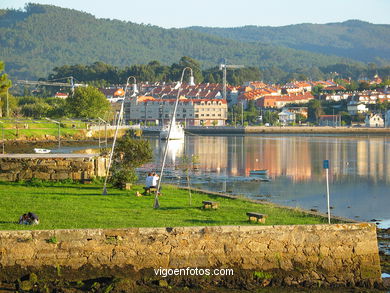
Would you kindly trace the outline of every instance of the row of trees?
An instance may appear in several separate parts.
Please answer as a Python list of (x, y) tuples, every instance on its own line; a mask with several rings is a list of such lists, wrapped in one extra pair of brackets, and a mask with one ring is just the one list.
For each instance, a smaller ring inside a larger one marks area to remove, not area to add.
[[(180, 59), (178, 63), (174, 63), (170, 66), (161, 64), (159, 61), (152, 61), (147, 64), (134, 65), (121, 68), (101, 62), (96, 62), (89, 65), (78, 64), (74, 65), (66, 65), (59, 67), (55, 67), (52, 74), (48, 76), (48, 80), (65, 78), (71, 76), (75, 77), (77, 80), (97, 86), (103, 86), (122, 83), (131, 75), (136, 77), (138, 81), (149, 82), (165, 81), (167, 82), (179, 80), (182, 71), (184, 67), (191, 67), (194, 71), (194, 76), (197, 83), (222, 83), (222, 71), (217, 67), (202, 70), (201, 62), (189, 57), (185, 56)], [(340, 84), (345, 86), (347, 90), (368, 89), (373, 87), (367, 84), (360, 84), (353, 80), (348, 84), (340, 76), (346, 78), (351, 77), (357, 79), (363, 76), (373, 77), (378, 71), (369, 70), (364, 67), (355, 65), (345, 65), (341, 64), (320, 68), (316, 67), (304, 68), (300, 68), (293, 72), (286, 72), (277, 67), (267, 67), (260, 69), (257, 67), (248, 67), (227, 71), (227, 82), (232, 85), (241, 85), (245, 81), (263, 80), (267, 82), (279, 83), (283, 83), (295, 80), (318, 80), (339, 77), (334, 80)], [(389, 80), (390, 72), (390, 67), (381, 69), (381, 75)], [(339, 70), (336, 77), (331, 70)]]
[[(92, 85), (101, 86), (124, 83), (128, 76), (135, 76), (139, 82), (159, 82), (163, 81), (170, 82), (180, 80), (181, 74), (184, 67), (192, 67), (196, 83), (208, 82), (211, 83), (222, 83), (222, 73), (217, 66), (206, 70), (202, 70), (200, 62), (190, 57), (185, 56), (180, 59), (178, 63), (174, 63), (170, 66), (161, 64), (159, 61), (152, 61), (147, 64), (134, 65), (121, 68), (101, 62), (96, 62), (90, 65), (66, 65), (59, 67), (55, 67), (52, 74), (48, 77), (49, 80), (60, 79), (72, 76), (79, 81), (86, 82)], [(259, 69), (254, 67), (247, 67), (228, 72), (227, 76), (228, 84), (239, 85), (248, 80), (260, 80), (262, 76)]]
[(51, 98), (46, 98), (31, 96), (12, 97), (10, 94), (8, 98), (10, 116), (16, 116), (21, 115), (25, 117), (38, 118), (46, 117), (55, 118), (72, 117), (93, 119), (99, 117), (108, 120), (112, 119), (113, 115), (112, 109), (110, 104), (104, 95), (95, 87), (90, 86), (83, 88), (76, 88), (74, 94), (65, 99), (50, 97)]

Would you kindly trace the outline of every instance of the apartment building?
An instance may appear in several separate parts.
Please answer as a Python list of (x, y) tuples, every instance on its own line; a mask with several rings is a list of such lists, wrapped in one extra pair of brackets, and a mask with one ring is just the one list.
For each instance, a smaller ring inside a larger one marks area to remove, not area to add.
[[(220, 99), (189, 99), (182, 96), (179, 100), (176, 115), (176, 121), (181, 122), (187, 126), (224, 126), (226, 123), (228, 110), (226, 100)], [(125, 100), (124, 110), (125, 112), (125, 120), (127, 124), (130, 122), (152, 122), (161, 125), (168, 123), (173, 113), (175, 103), (175, 99), (165, 99), (163, 98), (157, 99), (151, 96), (139, 96)]]

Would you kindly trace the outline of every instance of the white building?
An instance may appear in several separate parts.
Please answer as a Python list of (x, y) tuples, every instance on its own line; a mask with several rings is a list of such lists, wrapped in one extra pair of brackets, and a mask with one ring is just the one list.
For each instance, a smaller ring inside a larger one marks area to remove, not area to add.
[(280, 123), (283, 125), (286, 125), (295, 122), (296, 118), (296, 114), (288, 111), (286, 109), (278, 114)]
[(384, 121), (380, 114), (370, 114), (366, 116), (365, 121), (365, 126), (368, 127), (384, 127)]
[(347, 108), (348, 113), (352, 115), (356, 115), (361, 113), (365, 113), (369, 110), (368, 109), (365, 104), (359, 103), (355, 101), (350, 101), (352, 102), (348, 103)]
[[(176, 116), (176, 121), (184, 123), (188, 126), (224, 126), (227, 119), (227, 104), (226, 100), (220, 99), (188, 99), (182, 96), (179, 101)], [(138, 97), (125, 100), (125, 119), (126, 123), (133, 122), (151, 122), (162, 125), (168, 122), (171, 118), (175, 103), (175, 99), (156, 99), (150, 96), (138, 96)]]

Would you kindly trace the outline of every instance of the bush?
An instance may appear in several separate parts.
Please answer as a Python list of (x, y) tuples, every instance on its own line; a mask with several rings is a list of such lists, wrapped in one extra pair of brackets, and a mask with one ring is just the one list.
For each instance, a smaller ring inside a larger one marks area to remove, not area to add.
[(138, 179), (138, 177), (134, 169), (124, 170), (126, 169), (115, 169), (113, 172), (112, 176), (110, 177), (110, 181), (114, 187), (118, 188), (122, 188), (125, 183), (135, 183)]

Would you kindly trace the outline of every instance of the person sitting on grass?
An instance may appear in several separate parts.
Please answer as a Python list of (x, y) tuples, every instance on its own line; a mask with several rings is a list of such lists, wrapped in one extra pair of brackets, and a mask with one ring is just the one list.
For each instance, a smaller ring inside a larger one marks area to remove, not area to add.
[(30, 224), (31, 225), (35, 225), (39, 224), (39, 217), (35, 214), (31, 212), (28, 212), (27, 216), (28, 216)]
[(31, 212), (26, 213), (28, 214), (23, 214), (19, 219), (19, 224), (30, 225), (34, 225), (39, 224), (39, 217), (35, 214)]
[(150, 189), (153, 183), (153, 177), (151, 172), (149, 172), (147, 178), (146, 176), (144, 191), (145, 189), (144, 195), (146, 195)]
[(19, 224), (24, 225), (22, 224), (26, 225), (29, 224), (28, 218), (27, 214), (22, 214), (24, 215), (20, 216), (18, 223)]
[(153, 173), (152, 178), (152, 183), (151, 187), (156, 188), (157, 188), (159, 177), (160, 176), (156, 173)]

